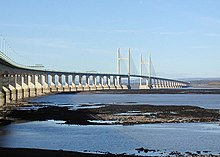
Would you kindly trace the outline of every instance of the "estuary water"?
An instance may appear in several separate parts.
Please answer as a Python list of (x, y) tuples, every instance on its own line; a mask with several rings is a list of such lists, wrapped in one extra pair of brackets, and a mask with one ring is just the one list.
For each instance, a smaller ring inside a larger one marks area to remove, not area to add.
[(60, 94), (56, 95), (52, 95), (35, 98), (31, 99), (30, 102), (36, 102), (49, 105), (68, 105), (91, 104), (116, 104), (120, 103), (125, 104), (131, 103), (132, 104), (141, 104), (162, 105), (192, 105), (201, 107), (205, 108), (220, 109), (220, 95), (218, 94)]
[[(53, 149), (58, 150), (60, 149), (74, 151), (121, 153), (143, 155), (167, 155), (174, 150), (186, 155), (186, 152), (193, 152), (200, 151), (204, 154), (220, 154), (220, 127), (218, 123), (187, 123), (155, 124), (133, 125), (126, 126), (120, 125), (112, 125), (108, 126), (104, 125), (90, 125), (86, 126), (62, 124), (62, 121), (56, 121), (51, 120), (47, 121), (38, 121), (15, 124), (13, 124), (0, 128), (0, 146), (7, 147), (41, 148), (46, 149)], [(112, 104), (121, 103), (165, 105), (195, 105), (206, 108), (220, 109), (220, 95), (204, 94), (200, 95), (180, 94), (139, 94), (74, 94), (61, 94), (59, 95), (52, 95), (31, 99), (30, 102), (37, 102), (43, 105), (64, 105), (76, 107), (82, 104), (100, 104), (105, 103)], [(134, 149), (142, 147), (149, 149), (156, 150), (156, 152), (150, 151), (146, 153)]]

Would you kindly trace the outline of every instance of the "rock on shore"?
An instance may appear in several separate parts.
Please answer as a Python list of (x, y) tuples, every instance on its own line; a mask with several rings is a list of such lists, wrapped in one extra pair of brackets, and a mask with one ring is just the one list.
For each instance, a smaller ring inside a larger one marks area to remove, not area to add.
[[(115, 105), (103, 104), (98, 108), (82, 108), (75, 110), (71, 110), (67, 107), (52, 106), (48, 106), (34, 110), (13, 110), (6, 116), (10, 118), (15, 118), (23, 120), (48, 120), (52, 119), (57, 120), (64, 120), (66, 124), (75, 124), (86, 125), (90, 124), (101, 125), (105, 124), (108, 125), (111, 123), (104, 123), (108, 121), (112, 121), (111, 125), (112, 124), (136, 124), (159, 123), (172, 123), (195, 122), (212, 122), (220, 120), (220, 114), (219, 110), (210, 109), (206, 109), (194, 106), (173, 106), (165, 105), (167, 106), (147, 105), (146, 104), (140, 105), (136, 105), (138, 104), (133, 105), (129, 104), (129, 105), (125, 104)], [(97, 121), (101, 121), (98, 124)]]
[[(55, 150), (36, 149), (22, 148), (4, 148), (0, 147), (0, 153), (1, 157), (138, 157), (135, 155), (117, 154), (106, 153), (102, 154), (88, 153), (75, 152), (71, 151)], [(220, 155), (215, 155), (209, 154), (205, 155), (197, 154), (192, 154), (188, 155), (182, 155), (181, 156), (190, 157), (220, 157)], [(171, 154), (169, 156), (180, 156), (180, 155), (178, 155), (178, 152), (171, 152)]]

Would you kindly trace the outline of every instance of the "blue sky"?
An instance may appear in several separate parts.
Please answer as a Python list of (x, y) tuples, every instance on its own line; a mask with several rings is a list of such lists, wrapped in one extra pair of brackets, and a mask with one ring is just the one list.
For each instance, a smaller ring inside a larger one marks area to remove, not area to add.
[(48, 68), (69, 71), (86, 71), (95, 70), (98, 72), (116, 73), (116, 52), (117, 48), (121, 48), (123, 57), (126, 57), (128, 48), (131, 48), (132, 57), (138, 69), (139, 65), (139, 56), (142, 51), (144, 58), (147, 58), (147, 54), (151, 52), (153, 62), (157, 75), (163, 77), (175, 78), (200, 77), (220, 77), (219, 67), (220, 67), (220, 0), (118, 0), (16, 0), (0, 0), (0, 32), (8, 42), (13, 51), (8, 50), (8, 55), (21, 63), (28, 64), (39, 63), (44, 65)]

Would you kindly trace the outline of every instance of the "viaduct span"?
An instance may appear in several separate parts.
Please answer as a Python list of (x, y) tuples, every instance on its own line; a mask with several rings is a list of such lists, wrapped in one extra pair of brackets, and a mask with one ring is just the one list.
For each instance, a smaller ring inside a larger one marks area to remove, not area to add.
[[(53, 93), (63, 92), (78, 91), (103, 90), (127, 90), (131, 89), (130, 82), (130, 78), (139, 78), (140, 82), (139, 89), (165, 88), (180, 88), (187, 87), (189, 84), (186, 82), (175, 80), (163, 78), (146, 76), (140, 75), (130, 75), (130, 71), (127, 75), (125, 74), (119, 74), (97, 73), (66, 72), (49, 70), (44, 70), (34, 67), (26, 66), (18, 64), (5, 55), (4, 53), (0, 51), (0, 108), (7, 104), (11, 102), (20, 100), (32, 97)], [(142, 78), (146, 80), (146, 83), (143, 84)]]

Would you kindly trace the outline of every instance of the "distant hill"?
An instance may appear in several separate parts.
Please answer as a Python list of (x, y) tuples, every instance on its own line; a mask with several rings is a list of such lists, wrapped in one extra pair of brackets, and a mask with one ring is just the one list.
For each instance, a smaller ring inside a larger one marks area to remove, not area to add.
[(190, 82), (191, 86), (197, 88), (220, 88), (220, 78), (189, 78), (185, 79), (180, 79), (187, 82)]

